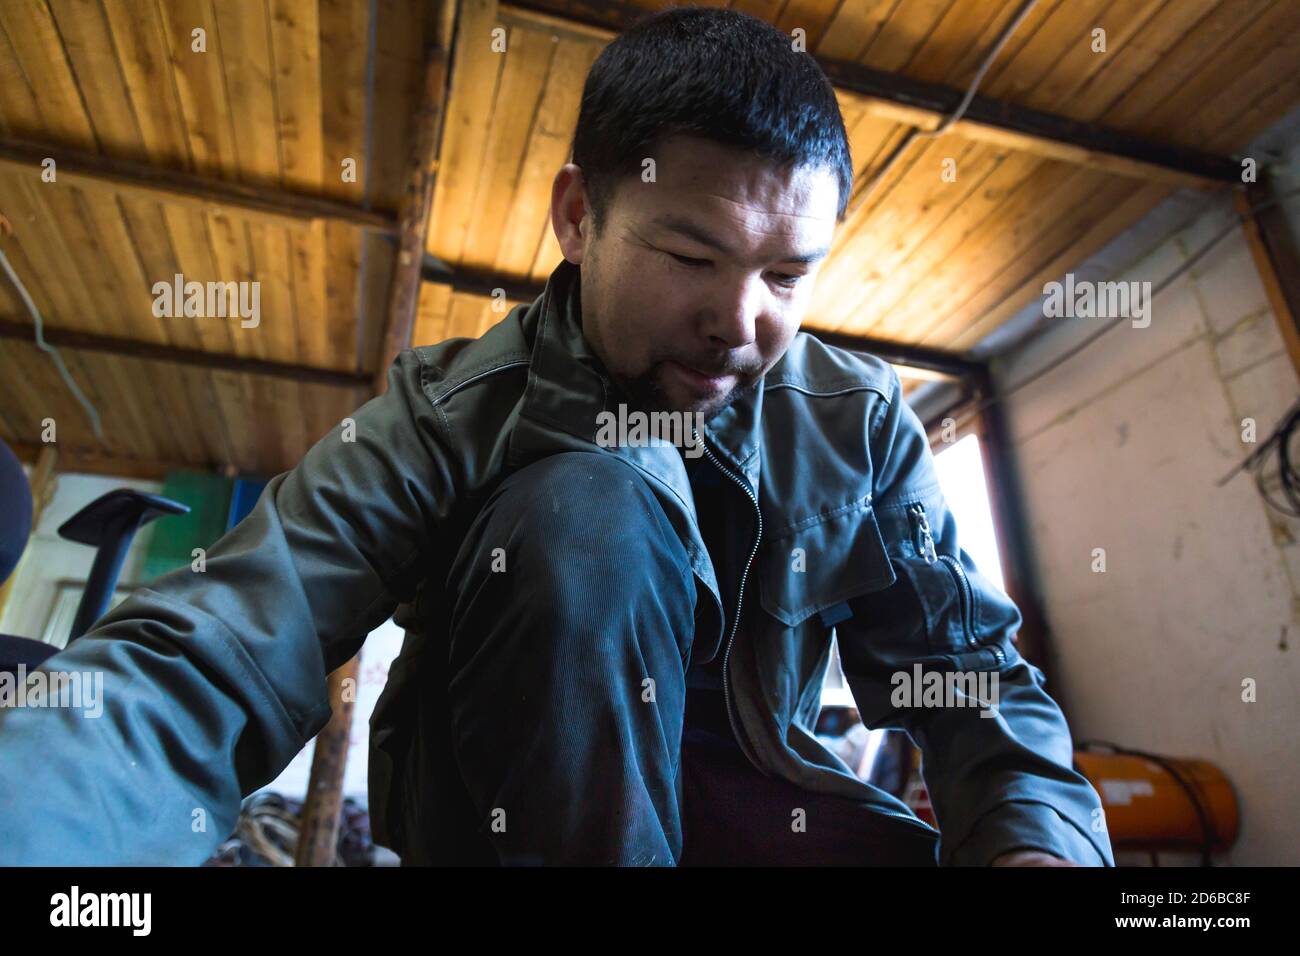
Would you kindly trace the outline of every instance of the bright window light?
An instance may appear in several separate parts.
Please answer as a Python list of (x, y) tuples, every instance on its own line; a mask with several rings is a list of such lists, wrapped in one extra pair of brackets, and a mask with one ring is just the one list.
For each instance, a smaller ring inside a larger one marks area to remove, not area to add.
[(935, 455), (935, 465), (941, 487), (959, 530), (959, 546), (969, 554), (982, 574), (1005, 590), (978, 437), (971, 433)]

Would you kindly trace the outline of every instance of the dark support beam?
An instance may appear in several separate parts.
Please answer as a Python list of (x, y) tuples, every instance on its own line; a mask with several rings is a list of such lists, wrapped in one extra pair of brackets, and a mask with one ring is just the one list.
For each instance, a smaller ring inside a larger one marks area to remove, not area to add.
[(431, 39), (425, 54), (425, 64), (418, 110), (415, 114), (410, 163), (401, 210), (398, 235), (399, 246), (390, 287), (378, 368), (373, 386), (376, 395), (385, 389), (388, 369), (402, 349), (410, 345), (418, 308), (427, 229), (430, 217), (441, 130), (449, 93), (451, 49), (454, 39), (458, 0), (444, 0), (440, 14), (438, 35)]
[[(72, 445), (61, 439), (57, 444), (58, 454), (54, 469), (55, 473), (76, 473), (106, 475), (118, 478), (130, 478), (161, 482), (170, 471), (202, 469), (219, 472), (223, 463), (213, 461), (204, 463), (176, 460), (142, 459), (115, 456), (99, 448)], [(40, 464), (41, 458), (52, 446), (43, 444), (8, 441), (10, 448), (19, 459), (36, 467)]]
[(508, 301), (531, 302), (543, 294), (545, 285), (525, 279), (509, 279), (493, 273), (460, 267), (453, 268), (426, 253), (421, 273), (421, 281), (450, 286), (455, 293), (492, 297), (501, 291)]
[[(1202, 188), (1239, 184), (1241, 168), (1233, 159), (1155, 142), (1127, 133), (977, 94), (952, 130), (968, 137), (1118, 174)], [(924, 129), (935, 129), (943, 118), (953, 113), (964, 97), (965, 91), (855, 64), (816, 57), (819, 64), (835, 86), (879, 104), (881, 115)], [(608, 31), (612, 37), (652, 11), (616, 0), (516, 0), (501, 7), (503, 18), (519, 18), (522, 11)], [(538, 29), (545, 28), (545, 20), (539, 20)]]
[[(144, 360), (165, 362), (199, 368), (234, 372), (329, 386), (355, 388), (370, 387), (371, 375), (277, 362), (234, 355), (179, 348), (172, 346), (69, 330), (46, 327), (43, 331), (44, 340), (52, 346), (78, 351), (113, 355)], [(0, 340), (22, 340), (35, 347), (33, 325), (0, 320)]]
[(1012, 442), (1001, 402), (989, 401), (995, 392), (991, 374), (985, 369), (974, 376), (975, 393), (983, 406), (976, 420), (976, 433), (979, 437), (991, 510), (1001, 553), (1005, 590), (1020, 610), (1023, 619), (1016, 643), (1022, 655), (1049, 674), (1054, 673), (1054, 661), (1050, 660), (1051, 646), (1035, 580), (1029, 530), (1021, 504), (1022, 498), (1012, 454)]
[[(1158, 142), (1125, 132), (976, 94), (953, 130), (971, 138), (1136, 178), (1171, 181), (1175, 185), (1203, 188), (1232, 186), (1240, 183), (1241, 167), (1234, 159)], [(964, 91), (850, 63), (818, 59), (834, 86), (891, 106), (889, 116), (927, 130), (937, 127), (940, 120), (954, 112), (964, 97)]]
[(805, 331), (829, 345), (873, 355), (893, 364), (932, 371), (958, 378), (964, 378), (983, 372), (985, 366), (981, 363), (941, 349), (837, 332), (826, 331), (805, 327)]
[(17, 171), (41, 184), (42, 163), (47, 159), (55, 160), (56, 183), (139, 192), (156, 200), (198, 206), (215, 213), (241, 214), (294, 226), (317, 221), (337, 222), (380, 233), (396, 233), (397, 221), (387, 213), (372, 211), (325, 197), (213, 179), (173, 170), (47, 144), (0, 139), (0, 169)]
[[(1300, 378), (1300, 257), (1287, 224), (1284, 211), (1267, 179), (1262, 182), (1247, 186), (1246, 191), (1235, 196), (1237, 211), (1243, 216), (1242, 229), (1295, 372)], [(1250, 208), (1271, 204), (1251, 217)]]
[[(871, 354), (891, 363), (959, 378), (974, 374), (984, 369), (983, 363), (940, 349), (863, 336), (804, 327), (805, 331), (829, 345)], [(544, 292), (544, 284), (523, 280), (508, 279), (492, 273), (470, 269), (449, 267), (427, 254), (421, 276), (426, 282), (452, 286), (453, 292), (491, 297), (499, 291), (511, 302), (532, 302)]]

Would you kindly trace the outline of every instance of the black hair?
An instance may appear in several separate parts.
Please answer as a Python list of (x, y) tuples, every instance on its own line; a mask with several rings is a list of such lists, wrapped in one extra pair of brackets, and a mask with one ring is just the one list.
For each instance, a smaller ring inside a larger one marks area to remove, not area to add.
[(853, 184), (852, 160), (840, 109), (830, 82), (810, 53), (794, 51), (792, 38), (766, 22), (734, 10), (691, 6), (666, 9), (639, 21), (615, 38), (593, 63), (585, 82), (571, 158), (583, 171), (594, 222), (598, 229), (619, 179), (640, 174), (641, 164), (658, 142), (677, 133), (697, 135), (727, 145), (748, 149), (782, 166), (826, 167), (839, 179), (838, 221), (843, 221)]

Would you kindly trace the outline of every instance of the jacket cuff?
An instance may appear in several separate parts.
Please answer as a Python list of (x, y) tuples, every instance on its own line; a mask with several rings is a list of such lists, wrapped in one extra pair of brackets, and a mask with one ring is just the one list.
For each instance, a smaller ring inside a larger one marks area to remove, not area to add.
[(999, 855), (1016, 850), (1038, 850), (1084, 866), (1114, 866), (1108, 838), (1104, 834), (1098, 834), (1100, 845), (1081, 831), (1076, 824), (1062, 816), (1048, 804), (1035, 801), (1008, 801), (997, 806), (984, 815), (964, 840), (948, 854), (943, 864), (957, 866), (989, 866)]

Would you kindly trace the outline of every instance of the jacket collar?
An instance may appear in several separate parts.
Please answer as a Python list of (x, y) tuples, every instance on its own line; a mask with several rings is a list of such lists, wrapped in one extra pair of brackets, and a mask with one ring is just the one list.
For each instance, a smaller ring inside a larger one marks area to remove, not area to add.
[[(616, 412), (620, 393), (581, 332), (580, 268), (565, 260), (550, 274), (543, 294), (528, 309), (522, 321), (526, 331), (534, 330), (528, 379), (517, 423), (510, 440), (509, 461), (513, 467), (556, 450), (594, 450), (600, 411)], [(746, 478), (757, 499), (760, 471), (762, 385), (739, 399), (704, 426), (704, 437), (710, 449), (730, 469)], [(695, 518), (693, 499), (681, 453), (671, 446), (605, 448), (667, 485)]]

